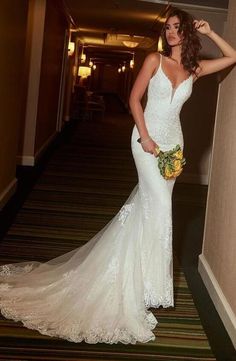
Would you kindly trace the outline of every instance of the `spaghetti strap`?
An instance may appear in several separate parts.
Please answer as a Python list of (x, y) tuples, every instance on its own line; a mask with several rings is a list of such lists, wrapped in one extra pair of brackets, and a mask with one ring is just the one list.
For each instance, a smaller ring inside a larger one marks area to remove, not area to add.
[(152, 75), (151, 79), (155, 77), (155, 75), (160, 71), (158, 70), (162, 69), (162, 65), (161, 67), (162, 61), (162, 54), (159, 53), (160, 57), (160, 62), (158, 67), (157, 67)]

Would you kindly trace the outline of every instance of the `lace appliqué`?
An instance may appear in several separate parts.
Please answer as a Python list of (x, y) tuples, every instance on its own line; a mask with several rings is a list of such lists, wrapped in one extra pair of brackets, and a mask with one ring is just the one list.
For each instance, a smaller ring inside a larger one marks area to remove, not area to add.
[(120, 210), (118, 214), (118, 219), (121, 223), (122, 227), (123, 226), (132, 209), (133, 209), (134, 203), (129, 203), (131, 204), (127, 204), (123, 206)]
[(163, 294), (160, 294), (157, 289), (154, 282), (150, 279), (146, 280), (145, 284), (145, 288), (144, 297), (146, 308), (153, 307), (157, 308), (161, 306), (164, 308), (170, 307), (174, 307), (173, 283), (173, 272), (172, 249), (172, 226), (171, 215), (166, 215), (166, 219), (162, 222), (163, 228), (163, 232), (160, 238), (162, 242), (162, 247), (164, 252), (163, 255), (165, 259), (163, 272), (164, 278), (163, 280), (164, 284), (164, 290)]
[(9, 289), (13, 287), (11, 286), (10, 285), (6, 283), (2, 283), (1, 285), (0, 283), (0, 292), (4, 292), (9, 290)]
[(71, 277), (72, 279), (77, 272), (78, 274), (77, 270), (71, 270), (73, 271), (69, 271), (63, 274), (62, 276), (64, 280), (70, 281), (71, 279)]
[(22, 274), (28, 273), (33, 269), (33, 265), (31, 264), (27, 264), (27, 265), (23, 267), (11, 265), (4, 265), (0, 267), (0, 276), (5, 277), (7, 277)]
[(107, 272), (109, 275), (110, 282), (114, 283), (116, 279), (118, 274), (119, 274), (119, 262), (117, 257), (112, 259), (108, 266)]
[(75, 320), (74, 323), (71, 319), (69, 322), (57, 323), (53, 326), (50, 320), (45, 319), (43, 320), (35, 314), (29, 314), (28, 309), (23, 313), (19, 312), (15, 312), (11, 305), (2, 305), (1, 311), (3, 316), (9, 319), (13, 319), (15, 321), (21, 321), (25, 327), (39, 331), (41, 334), (65, 339), (76, 343), (84, 341), (91, 344), (102, 343), (107, 343), (112, 344), (120, 342), (124, 344), (136, 344), (136, 342), (147, 342), (155, 339), (155, 336), (152, 331), (158, 323), (157, 319), (151, 311), (143, 310), (139, 315), (137, 320), (145, 329), (145, 333), (142, 328), (136, 332), (132, 331), (124, 326), (119, 325), (114, 329), (107, 319), (107, 324), (102, 318), (102, 322), (98, 321), (93, 323), (92, 327), (88, 327), (83, 330), (84, 325), (79, 321)]
[(151, 203), (152, 199), (149, 194), (146, 193), (148, 192), (145, 192), (141, 184), (139, 186), (141, 202), (142, 207), (144, 216), (145, 219), (149, 219), (151, 215)]

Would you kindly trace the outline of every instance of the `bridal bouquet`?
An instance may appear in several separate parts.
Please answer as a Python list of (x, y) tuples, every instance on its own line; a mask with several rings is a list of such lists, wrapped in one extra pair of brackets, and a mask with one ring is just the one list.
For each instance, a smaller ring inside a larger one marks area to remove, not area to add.
[(167, 151), (164, 152), (158, 149), (156, 150), (159, 152), (158, 157), (158, 165), (161, 174), (166, 180), (175, 178), (180, 175), (186, 162), (185, 158), (183, 157), (183, 153), (181, 149), (179, 143), (176, 147), (171, 150)]

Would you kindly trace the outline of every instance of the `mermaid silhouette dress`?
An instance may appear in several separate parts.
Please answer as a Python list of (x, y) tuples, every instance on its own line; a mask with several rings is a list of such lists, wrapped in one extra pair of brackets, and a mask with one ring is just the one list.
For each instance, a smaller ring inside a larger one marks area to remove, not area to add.
[[(105, 227), (83, 246), (45, 263), (27, 262), (0, 266), (0, 306), (2, 314), (7, 318), (22, 322), (28, 328), (37, 330), (43, 334), (62, 338), (75, 342), (97, 343), (102, 342), (110, 344), (120, 342), (125, 344), (155, 340), (153, 330), (158, 322), (149, 308), (162, 306), (167, 307), (174, 306), (173, 285), (172, 230), (172, 192), (175, 180), (165, 180), (160, 174), (156, 159), (153, 155), (144, 152), (137, 140), (139, 136), (136, 126), (133, 127), (131, 146), (138, 174), (138, 184), (118, 213)], [(162, 55), (160, 65), (149, 83), (147, 104), (144, 113), (150, 136), (155, 140), (162, 150), (168, 150), (179, 144), (183, 148), (183, 139), (179, 115), (182, 106), (191, 94), (193, 79), (191, 75), (174, 89), (171, 82), (162, 69)]]

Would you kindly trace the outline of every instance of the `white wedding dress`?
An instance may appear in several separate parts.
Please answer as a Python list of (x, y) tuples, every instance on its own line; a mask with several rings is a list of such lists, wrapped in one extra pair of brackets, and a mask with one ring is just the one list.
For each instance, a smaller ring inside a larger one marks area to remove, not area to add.
[[(0, 267), (0, 305), (2, 314), (7, 318), (22, 322), (28, 328), (37, 330), (43, 334), (63, 338), (77, 343), (84, 340), (88, 343), (106, 342), (111, 344), (119, 342), (126, 343), (146, 342), (156, 339), (152, 331), (158, 322), (148, 308), (161, 306), (166, 307), (174, 306), (173, 291), (172, 230), (172, 192), (175, 180), (165, 180), (160, 174), (156, 158), (152, 155), (144, 152), (137, 140), (139, 135), (135, 125), (132, 136), (132, 150), (138, 173), (139, 182), (117, 215), (97, 234), (84, 246), (46, 263), (33, 262), (4, 265)], [(162, 150), (170, 150), (178, 144), (183, 148), (183, 139), (179, 115), (182, 105), (191, 95), (193, 79), (191, 75), (174, 89), (171, 82), (165, 74), (161, 64), (150, 81), (148, 89), (148, 99), (145, 111), (145, 119), (150, 135), (159, 145)]]

